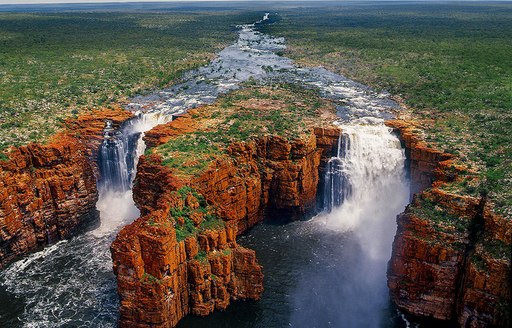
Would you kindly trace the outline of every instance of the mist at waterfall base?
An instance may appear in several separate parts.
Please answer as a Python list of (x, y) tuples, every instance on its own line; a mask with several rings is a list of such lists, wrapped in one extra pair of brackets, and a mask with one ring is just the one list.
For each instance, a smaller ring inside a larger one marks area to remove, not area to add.
[[(256, 251), (260, 263), (264, 266), (265, 291), (260, 302), (236, 302), (224, 312), (216, 312), (208, 318), (186, 317), (179, 327), (263, 327), (267, 328), (294, 327), (401, 327), (406, 325), (388, 305), (385, 273), (395, 227), (395, 217), (407, 202), (407, 188), (402, 176), (403, 158), (398, 141), (380, 121), (373, 119), (357, 122), (357, 118), (368, 116), (387, 118), (398, 106), (384, 93), (375, 92), (367, 87), (321, 68), (298, 68), (291, 59), (277, 55), (276, 51), (285, 49), (284, 40), (259, 33), (253, 24), (240, 26), (238, 41), (224, 49), (208, 66), (186, 73), (182, 83), (149, 95), (134, 97), (127, 109), (144, 112), (118, 129), (105, 131), (112, 134), (99, 158), (103, 172), (108, 172), (99, 183), (99, 199), (97, 205), (101, 219), (99, 228), (85, 234), (57, 243), (14, 263), (0, 273), (0, 327), (116, 327), (118, 315), (118, 299), (109, 248), (118, 231), (138, 216), (130, 188), (138, 156), (145, 151), (141, 133), (171, 119), (172, 115), (203, 104), (212, 103), (220, 95), (240, 87), (241, 83), (252, 78), (263, 83), (267, 80), (294, 83), (317, 89), (323, 97), (333, 100), (341, 118), (354, 123), (343, 127), (347, 134), (353, 128), (353, 135), (344, 136), (352, 143), (350, 150), (365, 149), (355, 145), (366, 134), (378, 134), (377, 141), (371, 138), (362, 143), (375, 146), (351, 159), (340, 153), (333, 161), (333, 168), (346, 170), (333, 176), (343, 177), (345, 195), (333, 205), (329, 214), (320, 215), (310, 220), (281, 225), (267, 223), (257, 226), (240, 239), (240, 243)], [(365, 172), (374, 172), (366, 177)]]
[(302, 221), (281, 225), (268, 222), (253, 228), (247, 235), (240, 238), (240, 244), (255, 250), (264, 269), (264, 292), (260, 302), (237, 302), (224, 313), (215, 313), (209, 318), (186, 317), (180, 324), (180, 328), (210, 327), (302, 327), (306, 328), (321, 327), (409, 327), (409, 323), (402, 318), (389, 302), (386, 280), (386, 267), (391, 254), (391, 245), (396, 229), (396, 214), (402, 211), (408, 202), (409, 190), (404, 174), (405, 157), (399, 141), (379, 119), (365, 118), (341, 127), (345, 133), (337, 155), (331, 160), (340, 162), (340, 166), (332, 166), (341, 173), (329, 172), (324, 179), (342, 178), (345, 188), (328, 188), (336, 184), (325, 182), (324, 197), (342, 197), (340, 206), (335, 206), (307, 221)]

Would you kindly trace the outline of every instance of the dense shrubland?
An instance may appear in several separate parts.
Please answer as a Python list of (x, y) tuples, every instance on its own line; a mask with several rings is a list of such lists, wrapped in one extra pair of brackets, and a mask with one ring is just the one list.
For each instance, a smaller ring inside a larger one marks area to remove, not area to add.
[(59, 128), (65, 118), (74, 116), (85, 110), (116, 104), (125, 100), (132, 95), (168, 85), (180, 77), (182, 72), (207, 63), (217, 52), (236, 38), (235, 25), (256, 19), (261, 13), (230, 11), (203, 12), (196, 10), (192, 11), (132, 12), (82, 12), (0, 13), (0, 150), (12, 145), (20, 145), (32, 141), (41, 142)]

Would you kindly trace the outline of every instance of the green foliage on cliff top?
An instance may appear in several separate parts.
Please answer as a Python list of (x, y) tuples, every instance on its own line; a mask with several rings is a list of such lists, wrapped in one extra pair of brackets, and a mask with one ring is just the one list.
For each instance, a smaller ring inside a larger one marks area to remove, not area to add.
[(406, 209), (411, 213), (423, 219), (427, 219), (431, 222), (431, 226), (437, 231), (451, 233), (455, 232), (464, 234), (468, 234), (471, 224), (471, 220), (453, 215), (444, 208), (438, 205), (430, 199), (420, 196), (418, 196), (413, 203)]
[(334, 108), (329, 101), (320, 99), (317, 93), (292, 84), (279, 84), (270, 88), (264, 87), (248, 87), (220, 97), (215, 104), (199, 109), (193, 116), (198, 126), (196, 131), (189, 133), (183, 134), (148, 152), (154, 151), (162, 156), (163, 164), (173, 169), (175, 174), (179, 176), (195, 176), (203, 172), (214, 160), (226, 155), (226, 149), (235, 142), (242, 142), (266, 135), (280, 136), (286, 139), (291, 140), (303, 137), (314, 126), (328, 125), (335, 119)]
[(290, 47), (285, 54), (297, 60), (302, 64), (324, 65), (355, 80), (401, 96), (412, 109), (413, 115), (426, 123), (427, 140), (460, 156), (464, 161), (480, 167), (485, 183), (481, 190), (488, 193), (497, 206), (498, 211), (508, 216), (512, 214), (512, 88), (512, 4), (508, 3), (383, 3), (360, 4), (316, 5), (306, 11), (299, 9), (283, 9), (279, 11), (280, 17), (276, 24), (266, 26), (265, 31), (286, 38)]
[(0, 13), (0, 150), (8, 146), (24, 144), (30, 141), (40, 142), (57, 130), (65, 117), (70, 117), (95, 107), (100, 107), (126, 100), (130, 96), (152, 88), (168, 85), (180, 77), (182, 72), (206, 63), (220, 49), (235, 39), (234, 25), (255, 20), (261, 13), (219, 10), (206, 12), (197, 10), (175, 9), (171, 11), (151, 12), (147, 11), (129, 12), (75, 12), (5, 13)]
[[(189, 186), (185, 186), (173, 192), (178, 195), (184, 202), (188, 196), (193, 196), (200, 206), (194, 209), (186, 205), (179, 207), (174, 207), (170, 209), (170, 213), (173, 219), (177, 221), (178, 217), (183, 219), (183, 225), (176, 222), (175, 227), (177, 241), (179, 242), (191, 236), (194, 236), (203, 231), (208, 230), (214, 230), (223, 229), (225, 226), (225, 222), (214, 214), (214, 209), (209, 205), (204, 197), (194, 189)], [(200, 213), (204, 215), (203, 220), (199, 226), (196, 226), (190, 217), (193, 213)]]

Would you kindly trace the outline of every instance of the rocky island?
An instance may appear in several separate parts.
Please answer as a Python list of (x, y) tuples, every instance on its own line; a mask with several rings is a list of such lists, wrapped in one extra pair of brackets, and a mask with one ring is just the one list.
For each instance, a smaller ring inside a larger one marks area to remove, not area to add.
[(289, 217), (296, 217), (315, 210), (320, 171), (337, 147), (340, 129), (332, 124), (336, 118), (332, 105), (313, 96), (312, 91), (293, 89), (255, 88), (245, 89), (221, 98), (216, 104), (192, 110), (169, 123), (158, 126), (146, 134), (146, 144), (151, 147), (141, 159), (134, 188), (135, 200), (143, 216), (130, 225), (122, 229), (112, 246), (112, 254), (121, 300), (121, 325), (127, 327), (144, 326), (173, 327), (185, 314), (208, 315), (213, 311), (225, 309), (233, 299), (259, 299), (263, 290), (263, 274), (254, 252), (236, 244), (236, 237), (265, 218), (271, 219), (285, 213)]

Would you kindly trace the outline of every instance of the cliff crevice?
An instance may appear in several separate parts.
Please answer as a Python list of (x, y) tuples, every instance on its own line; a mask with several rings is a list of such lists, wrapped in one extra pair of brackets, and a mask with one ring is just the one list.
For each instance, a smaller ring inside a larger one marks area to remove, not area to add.
[(427, 146), (416, 132), (415, 126), (409, 122), (397, 120), (387, 122), (390, 126), (396, 129), (405, 145), (410, 165), (411, 190), (413, 200), (406, 210), (397, 217), (398, 228), (393, 245), (393, 251), (388, 270), (388, 284), (393, 301), (401, 310), (421, 318), (457, 322), (462, 327), (507, 327), (510, 322), (510, 255), (512, 222), (492, 212), (492, 205), (484, 196), (467, 194), (461, 191), (460, 185), (470, 183), (477, 178), (468, 168), (457, 163), (453, 156)]

